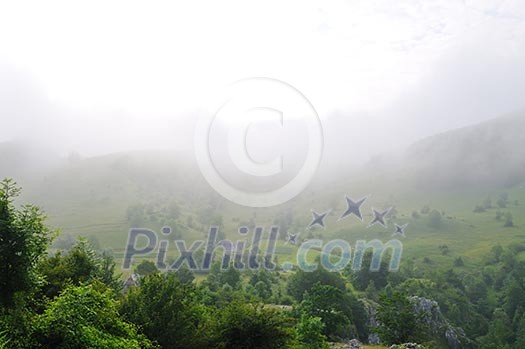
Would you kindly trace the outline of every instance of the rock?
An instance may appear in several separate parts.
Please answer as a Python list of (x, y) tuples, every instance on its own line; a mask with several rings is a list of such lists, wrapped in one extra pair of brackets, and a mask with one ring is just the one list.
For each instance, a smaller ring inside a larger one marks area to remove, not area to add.
[(361, 347), (359, 341), (356, 339), (352, 339), (345, 344), (344, 348), (347, 349), (360, 349)]
[(378, 334), (374, 333), (370, 333), (368, 337), (368, 343), (371, 345), (377, 345), (381, 344), (381, 342)]
[(425, 348), (421, 345), (416, 343), (405, 343), (403, 344), (397, 345), (393, 345), (388, 348), (390, 349), (423, 349)]
[(423, 320), (430, 330), (433, 335), (439, 335), (441, 331), (440, 330), (446, 322), (441, 313), (438, 303), (432, 300), (421, 297), (414, 296), (408, 298), (414, 306), (414, 310), (416, 314), (423, 315)]
[(414, 305), (415, 312), (419, 314), (423, 314), (423, 320), (426, 324), (434, 337), (440, 337), (444, 336), (447, 341), (448, 347), (450, 349), (459, 349), (463, 347), (462, 343), (468, 343), (469, 341), (464, 332), (461, 328), (455, 328), (450, 325), (444, 317), (437, 302), (421, 297), (415, 297), (408, 297)]
[[(445, 337), (447, 340), (448, 345), (449, 349), (460, 349), (461, 345), (460, 344), (459, 336), (453, 328), (450, 327), (446, 329), (445, 333)], [(464, 333), (462, 333), (462, 337), (465, 337)]]
[(341, 344), (337, 344), (333, 345), (333, 348), (342, 349), (360, 349), (362, 348), (359, 341), (356, 339), (346, 341), (341, 347)]
[[(446, 339), (449, 349), (460, 349), (468, 346), (470, 342), (461, 328), (452, 327), (444, 317), (437, 302), (430, 299), (415, 296), (408, 297), (414, 307), (414, 313), (422, 316), (422, 320), (428, 329), (430, 335), (435, 339), (441, 340)], [(368, 300), (365, 304), (365, 308), (368, 314), (368, 323), (370, 330), (379, 325), (376, 317), (376, 309), (378, 305), (374, 302)], [(377, 345), (381, 344), (379, 336), (371, 330), (368, 339), (368, 343), (372, 345)], [(393, 346), (390, 348), (422, 348), (422, 346), (414, 343), (406, 343), (401, 346)]]
[[(364, 304), (366, 310), (368, 315), (368, 326), (371, 330), (379, 325), (379, 323), (376, 318), (376, 313), (377, 313), (376, 309), (378, 305), (378, 304), (370, 300), (367, 300)], [(371, 331), (370, 332), (367, 341), (369, 345), (377, 345), (381, 344), (379, 336)]]

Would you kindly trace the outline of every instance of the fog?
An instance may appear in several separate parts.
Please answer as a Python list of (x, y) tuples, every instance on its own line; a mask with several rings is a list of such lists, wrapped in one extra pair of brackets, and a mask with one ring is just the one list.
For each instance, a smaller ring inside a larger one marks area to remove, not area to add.
[[(394, 4), (388, 1), (360, 1), (304, 2), (259, 4), (199, 2), (184, 6), (162, 1), (146, 8), (135, 2), (72, 4), (68, 2), (28, 3), (22, 2), (0, 4), (0, 142), (13, 141), (33, 143), (64, 156), (73, 152), (86, 156), (141, 149), (165, 149), (192, 150), (196, 119), (209, 112), (210, 102), (230, 84), (246, 77), (268, 77), (284, 81), (299, 90), (315, 108), (323, 125), (325, 144), (324, 160), (330, 163), (346, 151), (345, 163), (362, 163), (379, 154), (396, 152), (427, 136), (476, 123), (525, 108), (522, 92), (525, 88), (525, 3), (518, 1), (407, 1)], [(266, 147), (264, 139), (254, 147)]]

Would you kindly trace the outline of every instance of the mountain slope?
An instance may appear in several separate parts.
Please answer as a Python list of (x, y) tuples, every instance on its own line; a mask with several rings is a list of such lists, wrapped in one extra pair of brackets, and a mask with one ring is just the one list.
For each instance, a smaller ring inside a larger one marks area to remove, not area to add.
[(457, 187), (478, 185), (501, 186), (511, 186), (525, 181), (525, 112), (501, 117), (476, 125), (463, 128), (436, 135), (422, 140), (412, 145), (407, 151), (403, 162), (404, 168), (403, 175), (407, 176), (417, 184), (452, 188)]

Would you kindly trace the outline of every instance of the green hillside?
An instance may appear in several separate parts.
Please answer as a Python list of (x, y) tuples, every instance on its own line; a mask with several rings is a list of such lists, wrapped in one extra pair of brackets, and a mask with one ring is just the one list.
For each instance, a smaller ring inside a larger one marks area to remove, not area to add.
[[(260, 209), (242, 207), (225, 200), (213, 191), (203, 179), (190, 154), (162, 151), (129, 152), (91, 158), (71, 157), (55, 168), (23, 174), (20, 183), (25, 189), (26, 196), (22, 199), (45, 207), (51, 223), (63, 232), (63, 239), (78, 235), (86, 236), (114, 254), (119, 264), (125, 247), (128, 230), (133, 225), (160, 231), (161, 226), (170, 225), (176, 233), (174, 237), (189, 241), (205, 238), (210, 224), (219, 224), (226, 238), (235, 240), (239, 237), (237, 230), (240, 225), (269, 227), (275, 223), (284, 231), (300, 234), (301, 239), (316, 237), (324, 239), (343, 238), (352, 243), (359, 239), (388, 241), (394, 230), (393, 223), (408, 224), (405, 238), (401, 238), (405, 248), (404, 260), (427, 261), (420, 268), (431, 268), (435, 265), (450, 265), (460, 255), (468, 265), (475, 263), (494, 245), (525, 242), (525, 187), (520, 181), (524, 173), (521, 135), (525, 126), (524, 117), (516, 115), (499, 118), (479, 125), (434, 136), (413, 145), (395, 171), (387, 166), (376, 165), (365, 167), (361, 173), (342, 174), (339, 181), (325, 183), (318, 179), (298, 197), (279, 207)], [(353, 217), (337, 221), (345, 208), (344, 194), (356, 199), (369, 195), (363, 207), (363, 223)], [(372, 217), (372, 207), (379, 209), (394, 207), (396, 212), (388, 217), (389, 225), (385, 228), (379, 225), (367, 226)], [(326, 221), (326, 229), (306, 229), (311, 220), (311, 209), (319, 212), (330, 211)], [(296, 247), (285, 245), (282, 239), (277, 250), (279, 261), (293, 260)], [(443, 216), (439, 224), (431, 225), (427, 213), (435, 209)], [(507, 212), (512, 214), (514, 227), (504, 227), (504, 221), (495, 219), (497, 213), (503, 217)], [(489, 199), (491, 204), (484, 212), (474, 213), (474, 208)], [(498, 207), (498, 200), (503, 193), (507, 196), (504, 208)], [(14, 166), (2, 169), (2, 176), (9, 176)], [(441, 245), (448, 246), (447, 253), (439, 249)], [(13, 152), (13, 145), (2, 150)]]

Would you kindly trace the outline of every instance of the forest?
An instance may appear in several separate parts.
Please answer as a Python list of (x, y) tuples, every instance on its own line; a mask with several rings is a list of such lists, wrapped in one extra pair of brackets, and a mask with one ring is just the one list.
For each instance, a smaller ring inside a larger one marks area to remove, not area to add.
[[(485, 257), (480, 269), (465, 274), (457, 271), (464, 263), (459, 257), (450, 268), (421, 272), (414, 265), (404, 264), (399, 272), (391, 273), (383, 259), (380, 271), (372, 272), (366, 267), (357, 272), (348, 268), (341, 272), (329, 272), (321, 268), (313, 272), (251, 271), (240, 272), (232, 267), (222, 270), (218, 261), (214, 263), (209, 273), (198, 281), (193, 273), (187, 268), (161, 274), (152, 261), (144, 260), (136, 266), (137, 284), (125, 284), (111, 255), (96, 249), (85, 239), (81, 238), (68, 249), (48, 253), (48, 249), (59, 232), (48, 229), (43, 211), (32, 205), (16, 206), (15, 201), (21, 190), (12, 179), (4, 179), (0, 188), (0, 287), (1, 291), (0, 348), (329, 348), (356, 339), (363, 343), (390, 345), (416, 342), (427, 348), (523, 348), (525, 344), (525, 263), (515, 257), (525, 249), (525, 245), (494, 246)], [(371, 252), (365, 256), (364, 264), (370, 263)]]

